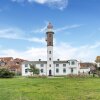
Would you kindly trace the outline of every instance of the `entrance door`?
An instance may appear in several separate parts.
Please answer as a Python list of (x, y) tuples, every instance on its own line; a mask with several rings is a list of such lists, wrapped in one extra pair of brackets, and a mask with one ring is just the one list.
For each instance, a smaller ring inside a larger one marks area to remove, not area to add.
[(52, 72), (53, 71), (49, 70), (49, 76), (52, 76)]

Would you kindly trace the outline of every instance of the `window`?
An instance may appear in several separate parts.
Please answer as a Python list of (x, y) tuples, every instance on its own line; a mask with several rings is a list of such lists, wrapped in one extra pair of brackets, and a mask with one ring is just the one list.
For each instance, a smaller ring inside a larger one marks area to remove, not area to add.
[(63, 72), (64, 73), (66, 73), (66, 69), (64, 67)]
[(63, 67), (66, 67), (66, 64), (63, 64)]
[(73, 61), (72, 60), (71, 65), (75, 65), (75, 61)]
[(71, 73), (73, 73), (73, 68), (71, 68)]
[(51, 64), (49, 64), (49, 67), (51, 67)]
[(56, 73), (59, 73), (59, 69), (56, 69)]
[(41, 73), (43, 73), (43, 69), (41, 69)]
[(39, 65), (42, 67), (44, 67), (44, 64)]
[(49, 51), (49, 54), (51, 54), (51, 51)]
[(56, 67), (59, 67), (59, 64), (56, 64)]
[(28, 73), (28, 69), (25, 69), (25, 73)]
[(51, 58), (48, 59), (51, 61)]
[(25, 64), (25, 67), (28, 67), (28, 64)]

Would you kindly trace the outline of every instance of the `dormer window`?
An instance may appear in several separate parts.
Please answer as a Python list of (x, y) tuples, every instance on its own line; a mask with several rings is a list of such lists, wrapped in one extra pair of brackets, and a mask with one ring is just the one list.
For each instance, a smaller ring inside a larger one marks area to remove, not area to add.
[(63, 67), (66, 67), (66, 64), (63, 64)]
[(72, 60), (71, 65), (75, 65), (75, 61), (73, 61)]

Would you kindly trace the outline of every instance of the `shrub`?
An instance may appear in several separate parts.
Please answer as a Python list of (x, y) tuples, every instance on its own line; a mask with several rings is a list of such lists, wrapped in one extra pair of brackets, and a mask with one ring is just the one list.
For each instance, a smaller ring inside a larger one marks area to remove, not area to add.
[(79, 75), (75, 74), (70, 74), (65, 77), (70, 78), (84, 78), (91, 77), (89, 75), (85, 74), (77, 74)]
[(35, 75), (31, 76), (28, 76), (28, 78), (47, 78), (47, 76), (43, 75)]
[(14, 73), (9, 71), (8, 69), (3, 68), (1, 69), (0, 70), (0, 78), (10, 78), (14, 77), (15, 74)]

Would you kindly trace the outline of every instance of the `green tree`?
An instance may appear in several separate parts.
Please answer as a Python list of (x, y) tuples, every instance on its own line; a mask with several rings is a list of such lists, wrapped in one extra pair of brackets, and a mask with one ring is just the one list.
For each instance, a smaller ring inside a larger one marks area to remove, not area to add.
[(10, 78), (14, 77), (15, 74), (14, 73), (9, 71), (9, 70), (5, 68), (1, 68), (0, 71), (0, 78)]
[(99, 76), (100, 78), (100, 67), (97, 67), (97, 64), (95, 64), (95, 69), (92, 71), (93, 75), (94, 78), (95, 74)]
[(36, 68), (37, 67), (33, 64), (30, 64), (30, 68), (29, 71), (33, 73), (34, 76), (34, 74), (38, 75), (40, 71), (38, 70), (40, 69)]

